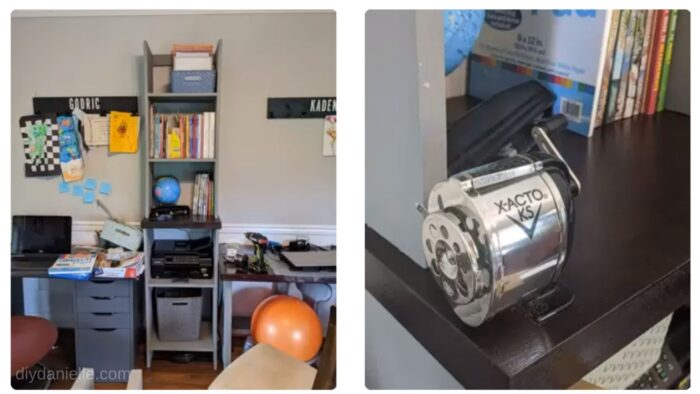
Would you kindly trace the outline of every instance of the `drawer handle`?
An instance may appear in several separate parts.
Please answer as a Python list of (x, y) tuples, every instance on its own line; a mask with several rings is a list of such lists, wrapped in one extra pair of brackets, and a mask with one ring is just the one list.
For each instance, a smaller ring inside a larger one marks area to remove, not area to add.
[(109, 332), (114, 331), (117, 329), (115, 328), (93, 328), (94, 331), (105, 332)]
[(109, 300), (113, 297), (101, 296), (93, 296), (90, 298), (97, 300)]
[(92, 283), (97, 284), (111, 284), (115, 282), (115, 280), (101, 280), (99, 281), (91, 281)]
[(175, 306), (186, 306), (190, 304), (187, 302), (173, 302), (172, 305)]
[(113, 314), (114, 313), (106, 312), (93, 312), (92, 314), (96, 316), (112, 316)]

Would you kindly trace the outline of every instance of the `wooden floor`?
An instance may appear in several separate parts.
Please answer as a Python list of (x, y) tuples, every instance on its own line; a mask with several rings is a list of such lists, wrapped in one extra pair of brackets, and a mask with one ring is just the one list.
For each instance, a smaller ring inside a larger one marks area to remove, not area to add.
[[(145, 349), (142, 347), (136, 369), (142, 369), (143, 375), (143, 389), (176, 389), (180, 390), (197, 389), (206, 389), (214, 379), (222, 370), (220, 361), (217, 370), (213, 370), (213, 366), (210, 356), (208, 360), (200, 359), (187, 363), (178, 363), (168, 360), (168, 352), (156, 352), (150, 369), (145, 367)], [(96, 389), (125, 389), (127, 383), (96, 383)], [(68, 389), (72, 386), (73, 380), (61, 380), (52, 382), (50, 389)], [(233, 360), (242, 353), (243, 339), (234, 338)]]

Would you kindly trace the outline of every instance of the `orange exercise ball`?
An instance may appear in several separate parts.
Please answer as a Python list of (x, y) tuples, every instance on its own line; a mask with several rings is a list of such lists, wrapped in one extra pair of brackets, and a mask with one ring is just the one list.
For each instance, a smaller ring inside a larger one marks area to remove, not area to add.
[(267, 344), (287, 353), (302, 361), (308, 361), (318, 353), (322, 343), (322, 325), (317, 315), (311, 307), (299, 299), (285, 295), (276, 295), (267, 298), (256, 307), (251, 320), (251, 332), (255, 342)]

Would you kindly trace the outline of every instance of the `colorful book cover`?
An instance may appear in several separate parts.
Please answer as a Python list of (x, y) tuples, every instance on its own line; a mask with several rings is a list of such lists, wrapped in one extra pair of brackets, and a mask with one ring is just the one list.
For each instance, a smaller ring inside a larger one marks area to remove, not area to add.
[[(605, 48), (612, 13), (604, 10), (491, 10), (486, 12), (484, 25), (470, 55), (468, 94), (482, 100), (513, 86), (531, 80), (540, 82), (557, 96), (552, 112), (567, 116), (569, 130), (585, 136), (592, 135), (597, 107), (597, 92), (602, 76)], [(570, 50), (574, 44), (577, 50)]]
[(600, 127), (603, 123), (607, 100), (607, 96), (610, 82), (614, 57), (616, 42), (617, 42), (621, 10), (613, 10), (612, 12), (608, 38), (605, 54), (605, 61), (599, 95), (600, 99), (598, 101), (594, 127)]
[(620, 15), (619, 30), (615, 51), (609, 89), (607, 99), (605, 118), (605, 124), (614, 121), (617, 97), (619, 92), (622, 73), (622, 64), (625, 51), (626, 35), (630, 19), (631, 10), (622, 10)]
[(640, 74), (644, 36), (644, 30), (646, 26), (646, 10), (639, 10), (634, 30), (634, 43), (632, 49), (630, 68), (627, 85), (627, 96), (623, 113), (623, 118), (630, 118), (634, 113), (634, 108), (637, 95), (637, 84)]
[(662, 10), (658, 12), (658, 17), (654, 35), (654, 46), (651, 53), (653, 54), (652, 67), (649, 71), (651, 74), (650, 79), (650, 83), (646, 105), (644, 111), (648, 115), (653, 115), (656, 111), (656, 107), (663, 62), (669, 16), (669, 10)]
[(642, 47), (642, 54), (637, 84), (635, 102), (633, 111), (633, 115), (638, 115), (641, 111), (644, 100), (645, 89), (645, 85), (647, 78), (647, 74), (649, 53), (651, 45), (650, 44), (654, 23), (655, 12), (652, 10), (647, 10), (645, 19), (644, 36)]
[(75, 253), (61, 255), (56, 261), (48, 270), (48, 275), (52, 277), (79, 280), (89, 280), (92, 276), (96, 261), (96, 254), (92, 253)]
[(614, 120), (616, 121), (622, 119), (624, 114), (624, 107), (627, 101), (627, 88), (629, 77), (629, 72), (631, 67), (632, 51), (634, 44), (635, 31), (638, 13), (638, 10), (632, 10), (630, 14), (625, 37), (625, 50), (623, 56), (619, 90), (616, 100)]
[(175, 159), (180, 157), (181, 152), (180, 129), (178, 128), (171, 128), (168, 134), (168, 153), (167, 157), (170, 159)]
[(667, 38), (666, 42), (662, 69), (659, 90), (656, 109), (657, 112), (663, 110), (665, 106), (665, 100), (670, 70), (670, 65), (672, 57), (673, 45), (675, 37), (676, 25), (678, 10), (672, 10), (669, 17), (667, 32)]

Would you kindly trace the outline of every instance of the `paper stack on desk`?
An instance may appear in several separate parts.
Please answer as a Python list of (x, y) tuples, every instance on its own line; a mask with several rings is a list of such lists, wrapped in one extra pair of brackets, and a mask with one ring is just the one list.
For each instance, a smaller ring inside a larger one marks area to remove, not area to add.
[(136, 252), (133, 256), (117, 261), (105, 259), (101, 259), (95, 271), (95, 278), (135, 278), (141, 275), (145, 269), (145, 265), (143, 262), (143, 252)]

